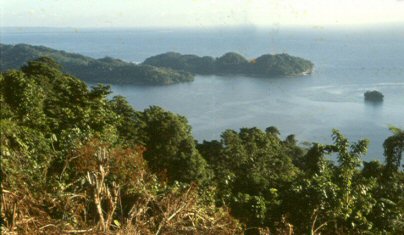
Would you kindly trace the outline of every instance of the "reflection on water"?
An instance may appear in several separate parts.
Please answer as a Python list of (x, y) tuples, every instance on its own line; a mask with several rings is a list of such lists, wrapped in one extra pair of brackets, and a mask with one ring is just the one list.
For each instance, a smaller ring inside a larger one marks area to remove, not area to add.
[(377, 109), (382, 108), (383, 102), (384, 101), (370, 101), (366, 100), (364, 101), (366, 105), (366, 106), (371, 107), (374, 109)]

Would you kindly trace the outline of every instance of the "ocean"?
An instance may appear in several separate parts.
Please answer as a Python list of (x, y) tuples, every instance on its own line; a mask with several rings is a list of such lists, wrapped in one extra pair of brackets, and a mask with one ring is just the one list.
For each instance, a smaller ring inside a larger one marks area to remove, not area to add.
[[(369, 152), (364, 160), (383, 160), (383, 141), (391, 134), (387, 128), (392, 125), (404, 129), (404, 25), (361, 28), (328, 28), (324, 27), (306, 28), (261, 28), (251, 27), (229, 28), (193, 28), (183, 29), (141, 28), (121, 28), (117, 29), (97, 28), (80, 29), (70, 28), (2, 28), (0, 38), (2, 43), (10, 44), (23, 43), (46, 46), (56, 49), (74, 52), (97, 58), (110, 56), (137, 63), (141, 62), (148, 57), (165, 52), (172, 51), (188, 54), (219, 56), (230, 51), (238, 52), (250, 59), (269, 53), (286, 53), (311, 60), (316, 65), (313, 74), (308, 76), (264, 79), (239, 76), (196, 76), (195, 82), (164, 86), (153, 87), (137, 86), (111, 86), (115, 95), (123, 95), (138, 110), (142, 110), (152, 105), (157, 105), (186, 117), (192, 127), (193, 134), (198, 141), (218, 139), (224, 130), (255, 126), (264, 129), (269, 126), (276, 126), (284, 137), (294, 133), (301, 144), (310, 142), (331, 143), (331, 129), (337, 128), (353, 142), (365, 137), (370, 140)], [(364, 103), (363, 93), (368, 90), (379, 90), (385, 95), (384, 103), (379, 104)]]

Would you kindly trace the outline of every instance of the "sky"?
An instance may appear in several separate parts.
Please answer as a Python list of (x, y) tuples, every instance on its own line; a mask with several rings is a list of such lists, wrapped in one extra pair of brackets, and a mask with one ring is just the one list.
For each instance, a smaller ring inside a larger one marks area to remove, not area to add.
[(404, 0), (0, 0), (0, 26), (5, 27), (147, 27), (213, 27), (253, 25), (258, 26), (327, 26), (329, 25), (342, 26), (398, 23), (404, 25)]

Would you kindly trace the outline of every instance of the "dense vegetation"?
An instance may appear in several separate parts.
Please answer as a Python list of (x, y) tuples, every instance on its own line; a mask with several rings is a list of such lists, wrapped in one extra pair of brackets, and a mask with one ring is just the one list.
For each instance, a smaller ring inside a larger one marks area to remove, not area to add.
[[(89, 89), (83, 82), (61, 71), (58, 64), (48, 58), (40, 58), (28, 63), (19, 70), (10, 70), (0, 75), (1, 133), (1, 199), (2, 233), (89, 233), (146, 234), (254, 234), (262, 233), (285, 234), (404, 234), (404, 174), (400, 165), (404, 147), (404, 131), (391, 127), (392, 135), (384, 141), (385, 162), (364, 162), (361, 158), (367, 152), (368, 140), (360, 140), (351, 144), (337, 129), (332, 132), (333, 144), (325, 145), (315, 143), (305, 148), (299, 146), (293, 134), (282, 140), (276, 127), (268, 127), (265, 131), (255, 128), (243, 128), (238, 131), (226, 130), (219, 140), (196, 143), (191, 134), (191, 130), (185, 118), (157, 107), (151, 107), (143, 111), (135, 111), (122, 96), (110, 97), (109, 87), (101, 85)], [(336, 163), (328, 159), (330, 155), (336, 158)]]
[(193, 74), (202, 74), (204, 75), (215, 74), (227, 75), (232, 74), (239, 74), (249, 76), (267, 77), (284, 76), (291, 76), (311, 73), (314, 65), (309, 61), (285, 54), (271, 55), (263, 55), (253, 60), (249, 61), (242, 56), (233, 52), (227, 53), (218, 58), (215, 58), (207, 56), (201, 57), (194, 55), (182, 55), (178, 53), (171, 52), (151, 57), (147, 59), (141, 64), (129, 63), (115, 58), (107, 57), (96, 59), (78, 54), (56, 50), (42, 46), (36, 46), (24, 44), (8, 45), (0, 43), (0, 71), (4, 72), (10, 69), (17, 69), (24, 65), (30, 61), (42, 57), (48, 57), (54, 60), (62, 66), (61, 69), (66, 73), (72, 75), (90, 83), (122, 84), (143, 85), (166, 85), (183, 82), (189, 82), (194, 80)]
[(366, 91), (364, 94), (365, 101), (376, 102), (382, 102), (384, 98), (384, 95), (380, 92), (376, 90), (372, 90), (374, 91)]
[(79, 78), (87, 82), (94, 83), (126, 84), (143, 85), (167, 85), (176, 83), (193, 81), (193, 77), (190, 73), (182, 71), (176, 71), (166, 68), (160, 68), (148, 65), (138, 65), (109, 57), (99, 59), (95, 59), (78, 54), (64, 52), (41, 46), (35, 46), (24, 44), (10, 45), (0, 44), (0, 65), (1, 71), (5, 71), (9, 69), (18, 69), (29, 61), (44, 56), (51, 58), (63, 66), (63, 71)]
[(219, 74), (230, 75), (237, 74), (251, 76), (265, 77), (288, 76), (292, 76), (308, 74), (312, 72), (314, 66), (310, 61), (297, 57), (291, 56), (287, 54), (279, 54), (273, 55), (269, 54), (263, 55), (250, 61), (243, 57), (242, 55), (232, 52), (227, 53), (220, 57), (216, 58), (207, 56), (201, 57), (194, 55), (184, 55), (173, 52), (163, 53), (146, 59), (143, 64), (182, 70), (198, 74)]

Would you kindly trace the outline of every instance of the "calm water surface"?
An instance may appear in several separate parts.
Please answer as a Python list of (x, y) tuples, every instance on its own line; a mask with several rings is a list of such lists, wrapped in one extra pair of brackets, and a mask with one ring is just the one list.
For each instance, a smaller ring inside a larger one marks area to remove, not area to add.
[[(279, 128), (283, 136), (294, 133), (300, 141), (316, 141), (326, 143), (331, 141), (330, 135), (333, 127), (339, 129), (352, 140), (368, 137), (371, 143), (367, 159), (382, 159), (382, 144), (384, 139), (389, 136), (388, 125), (394, 125), (404, 129), (404, 26), (397, 25), (393, 27), (340, 30), (314, 29), (261, 29), (251, 28), (211, 30), (125, 29), (116, 30), (98, 29), (2, 29), (1, 36), (1, 43), (27, 43), (47, 46), (68, 51), (80, 53), (97, 58), (109, 55), (129, 61), (140, 62), (150, 56), (168, 51), (206, 55), (219, 56), (228, 51), (237, 51), (250, 58), (266, 53), (278, 53), (285, 52), (312, 60), (316, 66), (315, 71), (311, 76), (288, 78), (262, 79), (244, 77), (196, 76), (195, 82), (161, 87), (113, 86), (114, 94), (126, 96), (136, 109), (144, 109), (151, 105), (157, 105), (185, 116), (193, 128), (193, 134), (198, 140), (219, 138), (221, 132), (228, 128), (235, 129), (254, 126), (265, 128), (272, 125)], [(379, 105), (365, 103), (362, 96), (365, 91), (374, 89), (381, 91), (385, 96), (384, 102)]]

